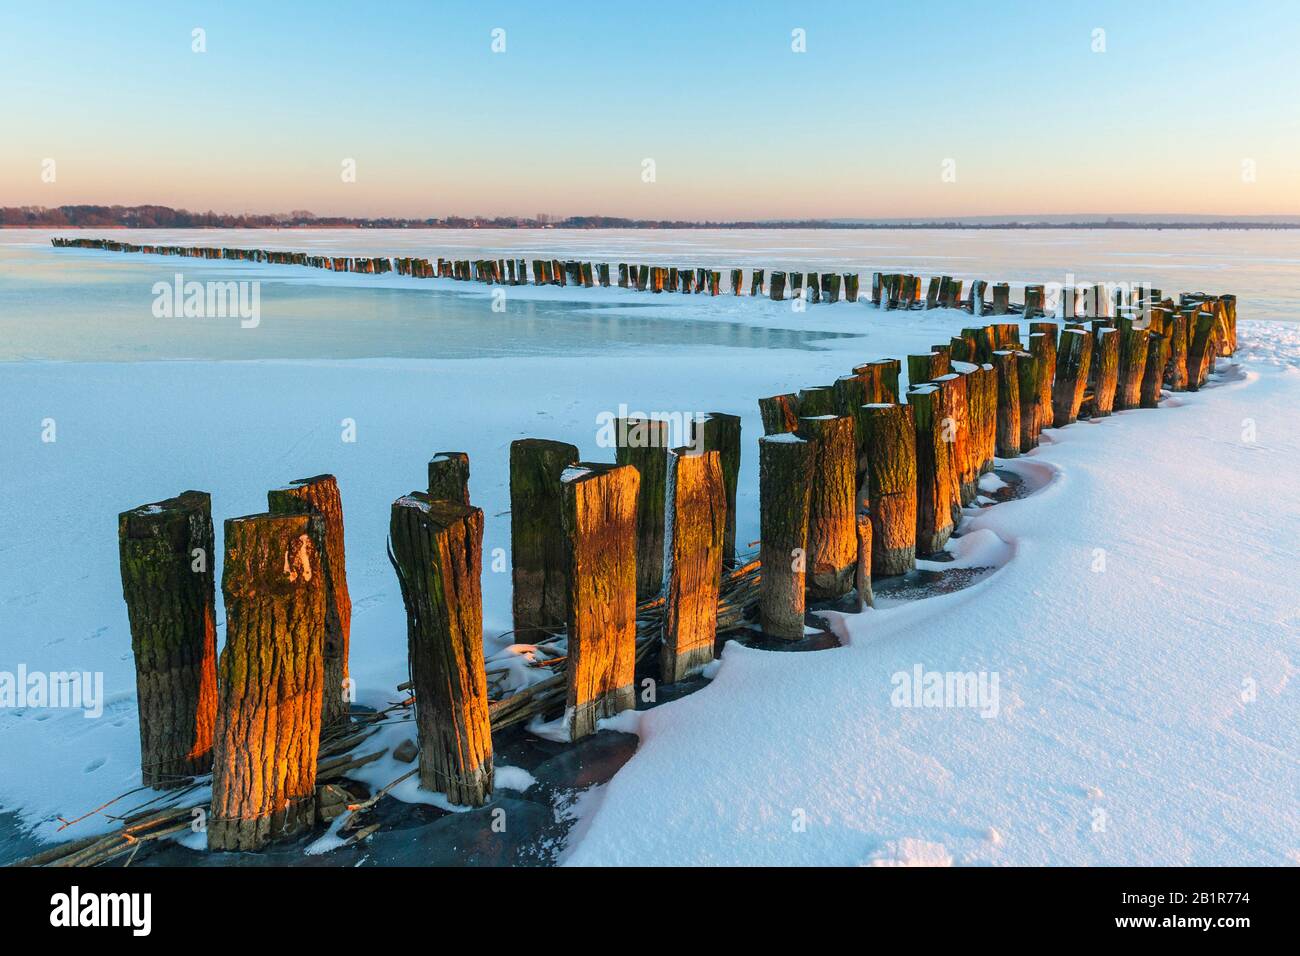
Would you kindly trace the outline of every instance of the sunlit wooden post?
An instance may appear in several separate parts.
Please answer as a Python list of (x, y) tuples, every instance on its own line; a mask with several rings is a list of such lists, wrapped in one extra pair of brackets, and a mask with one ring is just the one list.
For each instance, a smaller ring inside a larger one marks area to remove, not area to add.
[(562, 479), (564, 506), (564, 540), (568, 570), (568, 684), (566, 712), (570, 736), (574, 740), (595, 732), (599, 720), (635, 706), (634, 684), (636, 613), (636, 513), (640, 476), (634, 467), (581, 462), (565, 470)]
[(732, 568), (737, 564), (736, 526), (737, 506), (737, 492), (742, 446), (741, 440), (742, 422), (740, 416), (719, 412), (710, 412), (691, 422), (691, 441), (694, 448), (719, 452), (726, 508), (723, 548), (723, 567)]
[(806, 555), (813, 456), (811, 444), (792, 433), (787, 433), (759, 438), (760, 490), (760, 557), (762, 568), (759, 605), (761, 628), (769, 636), (788, 640), (800, 640), (804, 633)]
[(285, 487), (268, 491), (268, 511), (273, 514), (311, 514), (321, 517), (324, 531), (322, 560), (326, 591), (326, 624), (323, 651), (322, 727), (327, 728), (348, 721), (353, 697), (349, 676), (350, 632), (352, 606), (347, 583), (344, 526), (341, 498), (335, 478), (331, 475), (320, 475), (311, 478), (295, 480)]
[(490, 798), (493, 787), (493, 754), (484, 663), (481, 590), (483, 511), (456, 501), (435, 499), (423, 492), (413, 492), (393, 503), (390, 518), (391, 554), (407, 614), (409, 663), (415, 705), (420, 787), (445, 794), (451, 804), (480, 807)]
[(855, 502), (856, 472), (856, 446), (854, 421), (851, 417), (827, 416), (801, 417), (797, 434), (810, 443), (812, 463), (806, 555), (807, 585), (809, 596), (815, 600), (834, 600), (852, 591), (856, 552)]
[(714, 659), (719, 591), (723, 564), (724, 540), (728, 513), (720, 452), (711, 450), (696, 454), (692, 447), (673, 449), (669, 459), (665, 608), (660, 666), (661, 679), (669, 684), (693, 675)]
[(917, 498), (918, 486), (916, 445), (917, 435), (913, 418), (914, 408), (911, 404), (873, 403), (861, 407), (856, 416), (863, 433), (862, 477), (859, 495), (866, 502), (872, 525), (872, 573), (877, 576), (893, 576), (907, 573), (915, 567), (917, 523)]
[(207, 829), (209, 850), (254, 850), (307, 828), (314, 822), (314, 795), (322, 704), (323, 662), (327, 593), (321, 551), (325, 528), (319, 515), (261, 515), (226, 520), (224, 528), (225, 552), (222, 587), (226, 611), (226, 639), (218, 670), (219, 697), (215, 737), (211, 811)]
[(942, 550), (952, 532), (954, 510), (952, 471), (952, 443), (943, 439), (943, 397), (940, 385), (927, 383), (912, 387), (907, 396), (908, 404), (913, 410), (916, 453), (917, 503), (916, 551), (918, 555), (928, 555)]
[(669, 448), (669, 422), (646, 419), (616, 419), (616, 463), (634, 467), (640, 476), (637, 510), (636, 552), (637, 596), (642, 599), (657, 595), (662, 588), (663, 578), (666, 488)]

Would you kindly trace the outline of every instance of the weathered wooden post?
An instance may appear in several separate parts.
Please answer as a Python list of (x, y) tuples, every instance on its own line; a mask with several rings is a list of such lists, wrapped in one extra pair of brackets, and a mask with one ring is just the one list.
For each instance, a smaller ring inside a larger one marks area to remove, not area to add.
[(753, 269), (751, 278), (750, 291), (751, 297), (762, 295), (764, 291), (764, 269)]
[(731, 284), (731, 290), (733, 295), (740, 296), (743, 283), (743, 269), (734, 268), (730, 270)]
[(741, 458), (741, 443), (742, 421), (740, 416), (718, 412), (709, 412), (701, 419), (695, 419), (692, 423), (692, 443), (696, 449), (719, 452), (726, 508), (723, 549), (723, 567), (731, 568), (736, 565), (736, 498)]
[(826, 415), (814, 417), (801, 417), (797, 434), (811, 445), (812, 469), (806, 554), (807, 585), (809, 596), (815, 600), (834, 600), (852, 591), (856, 552), (855, 501), (856, 479), (856, 446), (854, 421), (851, 417)]
[(1093, 385), (1094, 398), (1093, 403), (1093, 417), (1106, 417), (1112, 413), (1118, 382), (1120, 332), (1116, 327), (1103, 326), (1094, 328)]
[(1187, 391), (1197, 391), (1206, 382), (1209, 370), (1211, 341), (1215, 322), (1214, 314), (1206, 311), (1198, 311), (1195, 315), (1195, 323), (1191, 327), (1190, 342), (1187, 361), (1188, 371)]
[(567, 553), (563, 533), (563, 491), (561, 477), (565, 469), (579, 461), (578, 449), (571, 444), (541, 439), (523, 439), (512, 442), (510, 450), (511, 547), (513, 598), (513, 623), (520, 643), (536, 642), (564, 627), (568, 613)]
[(844, 289), (846, 302), (854, 303), (858, 301), (860, 282), (860, 278), (858, 273), (845, 273), (843, 276)]
[(354, 696), (349, 678), (351, 603), (347, 582), (344, 525), (341, 497), (333, 475), (320, 475), (311, 478), (294, 480), (288, 486), (268, 491), (268, 512), (278, 515), (299, 514), (318, 515), (323, 522), (322, 561), (326, 592), (326, 614), (323, 656), (322, 727), (326, 729), (349, 720), (351, 705)]
[(783, 301), (784, 295), (786, 276), (785, 272), (775, 271), (772, 274), (770, 297), (773, 301)]
[(1166, 368), (1170, 354), (1170, 336), (1162, 334), (1150, 334), (1148, 340), (1148, 348), (1140, 392), (1140, 406), (1144, 408), (1158, 408)]
[(862, 613), (866, 608), (874, 606), (872, 583), (872, 524), (870, 515), (859, 512), (856, 516), (857, 558), (855, 568), (854, 586), (856, 593), (856, 608), (858, 613)]
[(967, 374), (968, 394), (968, 416), (972, 439), (972, 457), (971, 461), (972, 481), (977, 484), (979, 475), (993, 471), (996, 448), (998, 409), (998, 376), (993, 364), (980, 363)]
[(1130, 320), (1121, 320), (1119, 349), (1118, 382), (1114, 405), (1115, 410), (1133, 409), (1139, 407), (1141, 382), (1145, 368), (1148, 345), (1148, 328), (1134, 328)]
[(948, 374), (951, 370), (951, 363), (947, 356), (937, 351), (932, 351), (923, 355), (907, 355), (909, 385), (917, 385), (934, 380), (943, 375)]
[(1043, 421), (1040, 412), (1041, 378), (1044, 361), (1042, 354), (1043, 346), (1035, 344), (1045, 342), (1045, 337), (1040, 333), (1030, 334), (1030, 351), (1019, 354), (1016, 364), (1018, 379), (1018, 392), (1020, 407), (1020, 452), (1025, 453), (1038, 446)]
[(992, 286), (992, 300), (991, 311), (993, 315), (1006, 315), (1010, 310), (1010, 288), (1008, 283), (997, 283)]
[(407, 614), (409, 664), (415, 703), (420, 787), (445, 794), (451, 804), (479, 807), (489, 800), (493, 787), (493, 752), (483, 651), (481, 575), (484, 518), (482, 510), (451, 500), (439, 500), (419, 491), (395, 500), (390, 515), (390, 550)]
[(951, 443), (943, 438), (943, 392), (938, 384), (926, 383), (912, 387), (907, 396), (908, 404), (912, 407), (915, 434), (917, 488), (916, 511), (916, 551), (919, 556), (942, 551), (952, 532), (954, 508), (952, 481)]
[(942, 286), (942, 279), (936, 275), (930, 278), (925, 297), (923, 306), (925, 310), (932, 310), (938, 307), (940, 303), (940, 297)]
[(1024, 314), (1025, 319), (1043, 315), (1045, 302), (1045, 286), (1038, 284), (1025, 285), (1024, 293), (1025, 297)]
[(300, 832), (314, 823), (314, 796), (322, 704), (323, 654), (326, 614), (326, 579), (321, 558), (323, 520), (314, 514), (278, 515), (264, 514), (226, 520), (224, 527), (225, 553), (222, 584), (226, 613), (226, 642), (220, 658), (211, 811), (206, 830), (209, 850), (253, 850)]
[(1185, 313), (1179, 312), (1172, 315), (1170, 321), (1169, 348), (1169, 356), (1165, 374), (1165, 384), (1173, 391), (1186, 391), (1188, 379), (1187, 357), (1188, 353), (1187, 324), (1188, 317)]
[(797, 428), (800, 415), (798, 394), (790, 393), (758, 399), (758, 403), (765, 434), (769, 435), (783, 433), (794, 432)]
[(835, 393), (832, 386), (814, 386), (802, 390), (798, 393), (800, 418), (824, 415), (833, 415), (836, 411)]
[(884, 282), (882, 273), (875, 271), (872, 275), (870, 299), (871, 304), (879, 308), (882, 300), (882, 291)]
[(1014, 458), (1020, 455), (1020, 410), (1018, 360), (1023, 353), (1010, 350), (995, 350), (993, 354), (993, 363), (997, 377), (997, 413), (996, 456), (1003, 458)]
[(122, 512), (118, 520), (119, 553), (123, 595), (127, 605), (136, 674), (143, 785), (163, 789), (181, 786), (190, 777), (210, 771), (217, 701), (214, 608), (214, 537), (208, 493), (188, 490), (177, 497)]
[(663, 581), (666, 488), (669, 445), (669, 425), (668, 421), (641, 419), (615, 419), (617, 465), (631, 465), (638, 471), (640, 478), (637, 512), (636, 551), (637, 595), (641, 600), (659, 594)]
[(627, 263), (618, 263), (618, 288), (629, 288), (629, 268)]
[[(1033, 403), (1033, 446), (1037, 446), (1042, 429), (1052, 426), (1053, 418), (1053, 387), (1056, 362), (1056, 337), (1045, 332), (1034, 332), (1029, 335), (1029, 350), (1035, 361), (1030, 366), (1034, 377), (1034, 390), (1029, 397)], [(1020, 384), (1022, 408), (1022, 437), (1024, 432), (1025, 422), (1023, 407), (1027, 398), (1023, 379)], [(1025, 366), (1023, 362), (1019, 366), (1022, 370)], [(1022, 444), (1022, 452), (1028, 450)]]
[(852, 370), (856, 373), (871, 372), (879, 382), (879, 391), (878, 400), (882, 402), (898, 403), (900, 399), (900, 387), (899, 382), (901, 374), (902, 364), (901, 360), (895, 359), (879, 359), (857, 366)]
[(437, 452), (428, 464), (428, 494), (433, 499), (454, 501), (466, 505), (470, 505), (469, 485), (470, 465), (467, 453), (461, 452)]
[(861, 496), (867, 500), (872, 528), (872, 572), (877, 576), (893, 576), (907, 573), (915, 567), (917, 523), (917, 473), (916, 434), (912, 404), (872, 403), (859, 408), (856, 417), (863, 433)]
[(698, 454), (688, 447), (673, 449), (669, 459), (665, 605), (660, 664), (661, 680), (670, 684), (693, 675), (714, 659), (718, 604), (728, 514), (720, 452), (711, 450)]
[(939, 427), (943, 438), (949, 445), (949, 473), (952, 491), (953, 524), (959, 520), (961, 507), (972, 502), (977, 493), (974, 475), (971, 468), (971, 436), (968, 415), (968, 385), (967, 376), (958, 372), (951, 372), (936, 379), (935, 383), (940, 387), (942, 411)]
[(640, 476), (634, 467), (580, 462), (566, 470), (562, 480), (564, 499), (564, 544), (568, 560), (568, 683), (566, 710), (570, 738), (574, 740), (595, 732), (598, 720), (635, 707), (634, 685), (636, 614), (636, 514)]
[(804, 298), (803, 288), (804, 274), (801, 272), (793, 272), (790, 274), (791, 294), (791, 299), (796, 300)]
[(1057, 350), (1053, 399), (1053, 426), (1059, 428), (1076, 422), (1087, 386), (1092, 352), (1092, 338), (1089, 332), (1082, 329), (1065, 329), (1061, 333)]
[(813, 451), (811, 444), (793, 433), (760, 437), (760, 559), (762, 568), (759, 603), (761, 628), (769, 636), (788, 640), (800, 640), (804, 633), (806, 552), (809, 520)]

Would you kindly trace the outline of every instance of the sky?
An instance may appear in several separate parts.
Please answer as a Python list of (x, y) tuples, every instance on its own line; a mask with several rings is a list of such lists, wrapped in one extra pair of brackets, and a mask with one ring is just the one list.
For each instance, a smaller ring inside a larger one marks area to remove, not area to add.
[(1091, 213), (1300, 214), (1300, 10), (1286, 2), (1124, 2), (710, 3), (663, 1), (652, 4), (424, 3), (28, 3), (0, 0), (0, 206), (151, 203), (200, 210), (375, 216), (605, 215), (660, 219), (870, 218)]

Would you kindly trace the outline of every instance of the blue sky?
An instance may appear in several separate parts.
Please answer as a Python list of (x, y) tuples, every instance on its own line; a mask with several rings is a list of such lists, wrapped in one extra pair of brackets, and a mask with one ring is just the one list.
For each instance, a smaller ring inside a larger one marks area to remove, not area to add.
[[(0, 11), (0, 78), (7, 102), (0, 151), (0, 205), (140, 201), (230, 211), (310, 209), (318, 213), (433, 215), (583, 213), (690, 219), (1103, 212), (1300, 213), (1300, 109), (1296, 105), (1300, 13), (1283, 3), (803, 3), (599, 5), (385, 3), (21, 4), (5, 0)], [(206, 53), (192, 52), (193, 29), (205, 30)], [(492, 30), (505, 30), (505, 53), (492, 52)], [(806, 52), (791, 51), (796, 28), (806, 32)], [(356, 181), (343, 182), (343, 162), (355, 160)], [(644, 160), (654, 160), (654, 182), (643, 182)], [(53, 182), (41, 178), (47, 159), (56, 161)]]

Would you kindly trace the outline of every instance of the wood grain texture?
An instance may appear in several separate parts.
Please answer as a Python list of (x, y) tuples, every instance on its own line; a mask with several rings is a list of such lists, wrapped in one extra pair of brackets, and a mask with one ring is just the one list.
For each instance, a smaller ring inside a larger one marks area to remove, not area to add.
[(709, 450), (697, 455), (689, 448), (675, 449), (669, 459), (667, 539), (665, 565), (667, 583), (660, 663), (661, 680), (670, 684), (693, 675), (714, 659), (719, 594), (725, 549), (726, 519), (728, 512), (720, 451)]
[(856, 445), (854, 420), (841, 416), (801, 417), (798, 435), (810, 443), (812, 455), (807, 544), (806, 581), (809, 597), (815, 600), (834, 600), (852, 591), (856, 551)]
[(226, 642), (220, 658), (211, 809), (207, 832), (209, 850), (253, 850), (300, 832), (314, 822), (314, 798), (324, 669), (323, 658), (327, 597), (322, 561), (323, 521), (318, 515), (261, 515), (226, 520), (224, 528), (225, 546), (222, 585), (226, 611)]
[(737, 492), (742, 452), (742, 420), (740, 416), (719, 412), (709, 412), (692, 423), (692, 443), (696, 448), (719, 453), (726, 505), (723, 564), (727, 569), (737, 566), (736, 522), (737, 518)]
[(663, 585), (666, 491), (669, 445), (669, 427), (666, 421), (636, 418), (614, 419), (616, 445), (615, 456), (617, 464), (636, 468), (640, 476), (637, 510), (637, 550), (636, 557), (638, 598), (644, 599), (659, 595)]
[(209, 494), (188, 490), (179, 496), (120, 513), (118, 521), (119, 554), (123, 595), (127, 606), (135, 665), (141, 751), (142, 782), (148, 787), (169, 788), (181, 785), (191, 776), (208, 772), (212, 765), (212, 746), (217, 704), (214, 596), (214, 535)]
[(510, 449), (511, 550), (512, 568), (512, 612), (516, 639), (523, 643), (534, 643), (564, 628), (568, 612), (567, 554), (564, 542), (562, 472), (579, 460), (578, 448), (567, 443), (542, 439), (522, 439), (512, 442)]
[(795, 436), (765, 436), (759, 440), (760, 500), (760, 558), (762, 569), (759, 604), (761, 628), (767, 635), (788, 640), (800, 640), (804, 629), (806, 555), (813, 456), (811, 444)]
[(470, 476), (470, 464), (468, 454), (463, 452), (446, 451), (436, 453), (428, 464), (428, 495), (435, 500), (447, 500), (466, 505), (470, 504), (469, 482)]
[(864, 481), (867, 508), (872, 524), (872, 574), (882, 577), (905, 574), (915, 568), (917, 521), (917, 474), (916, 433), (912, 406), (908, 404), (878, 403), (861, 407), (858, 417), (864, 431)]

